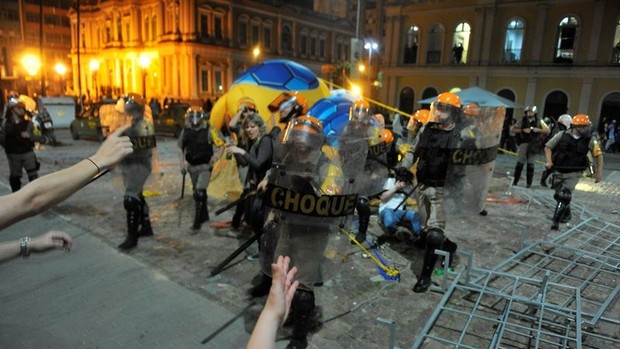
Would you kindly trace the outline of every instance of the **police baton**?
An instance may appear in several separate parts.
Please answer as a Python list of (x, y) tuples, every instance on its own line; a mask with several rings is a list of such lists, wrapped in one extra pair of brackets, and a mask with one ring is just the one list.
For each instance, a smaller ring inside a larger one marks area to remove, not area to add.
[(222, 272), (227, 265), (235, 258), (249, 247), (253, 243), (259, 239), (262, 234), (262, 230), (255, 233), (246, 241), (241, 245), (211, 271), (209, 277), (212, 277)]
[(183, 199), (184, 197), (185, 189), (185, 185), (187, 170), (183, 169), (181, 170), (182, 176), (182, 186), (180, 199)]

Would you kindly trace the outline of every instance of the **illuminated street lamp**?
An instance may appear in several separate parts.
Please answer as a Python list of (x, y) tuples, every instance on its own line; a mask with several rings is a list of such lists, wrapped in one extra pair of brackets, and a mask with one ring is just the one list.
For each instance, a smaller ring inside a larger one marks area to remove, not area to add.
[(93, 88), (95, 91), (96, 100), (100, 99), (99, 98), (98, 95), (97, 76), (97, 72), (100, 68), (100, 64), (98, 60), (94, 59), (92, 59), (89, 64), (90, 69), (92, 73), (92, 82)]
[(142, 72), (142, 83), (143, 97), (146, 101), (146, 84), (147, 70), (150, 65), (151, 61), (151, 60), (149, 56), (145, 54), (141, 54), (139, 58), (138, 59), (138, 63), (141, 68)]
[(369, 57), (368, 62), (369, 68), (371, 65), (371, 63), (372, 51), (378, 49), (378, 44), (375, 42), (370, 41), (365, 43), (364, 48), (365, 49), (369, 51), (368, 56)]
[(37, 56), (33, 54), (26, 54), (21, 58), (21, 63), (24, 69), (33, 80), (35, 76), (36, 76), (41, 67), (41, 62), (38, 56)]
[(62, 63), (58, 62), (54, 67), (55, 72), (60, 75), (61, 91), (60, 95), (63, 95), (65, 92), (65, 86), (64, 75), (67, 71), (67, 67)]
[(255, 61), (261, 53), (261, 51), (259, 47), (257, 46), (253, 49), (252, 54)]

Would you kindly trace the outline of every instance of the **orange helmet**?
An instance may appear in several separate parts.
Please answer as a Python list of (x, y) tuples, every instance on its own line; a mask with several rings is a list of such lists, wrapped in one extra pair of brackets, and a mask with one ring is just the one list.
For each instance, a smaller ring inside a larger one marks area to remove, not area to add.
[(248, 97), (241, 97), (237, 102), (237, 110), (239, 110), (243, 108), (246, 108), (253, 111), (256, 111), (256, 104), (252, 98)]
[(323, 129), (322, 122), (313, 116), (303, 115), (292, 119), (289, 123), (283, 137), (282, 143), (292, 145), (304, 151), (313, 150), (320, 150), (324, 140)]
[(349, 121), (359, 122), (363, 123), (367, 123), (370, 113), (370, 104), (366, 101), (362, 99), (357, 100), (351, 105), (349, 113)]
[(477, 117), (480, 113), (480, 108), (478, 104), (474, 102), (473, 103), (469, 103), (464, 106), (463, 111), (464, 114), (469, 117)]
[(415, 131), (419, 126), (420, 125), (424, 125), (428, 123), (429, 117), (429, 110), (424, 109), (420, 109), (414, 113), (412, 117), (410, 117), (408, 123), (406, 127), (409, 131)]
[(431, 104), (431, 108), (429, 118), (429, 122), (442, 123), (448, 123), (457, 121), (462, 107), (461, 101), (459, 96), (453, 93), (449, 92), (444, 92), (437, 96), (436, 100)]
[(578, 114), (574, 116), (571, 121), (571, 124), (575, 126), (587, 126), (591, 125), (591, 122), (589, 116), (585, 114)]
[(285, 123), (291, 121), (291, 119), (306, 114), (308, 110), (308, 104), (305, 97), (297, 92), (292, 92), (283, 92), (274, 99), (268, 106), (268, 108), (272, 113), (279, 112), (280, 114), (279, 122)]
[(394, 141), (394, 137), (392, 132), (388, 129), (383, 129), (379, 131), (379, 138), (380, 142), (383, 142), (387, 144), (391, 143)]

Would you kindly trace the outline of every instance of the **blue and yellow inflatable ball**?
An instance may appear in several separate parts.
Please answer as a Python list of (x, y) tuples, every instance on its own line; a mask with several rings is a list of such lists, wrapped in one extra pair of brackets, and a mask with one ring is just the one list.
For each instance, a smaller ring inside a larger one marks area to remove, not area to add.
[(343, 97), (339, 97), (329, 96), (331, 97), (322, 98), (312, 105), (308, 112), (308, 115), (314, 116), (323, 123), (323, 129), (327, 143), (331, 146), (336, 146), (338, 137), (348, 122), (349, 116), (349, 110), (353, 102), (349, 99)]

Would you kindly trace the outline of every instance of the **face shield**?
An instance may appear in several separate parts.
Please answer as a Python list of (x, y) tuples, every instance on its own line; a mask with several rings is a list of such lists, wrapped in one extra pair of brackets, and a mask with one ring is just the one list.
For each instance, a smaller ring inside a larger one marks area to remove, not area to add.
[(429, 118), (429, 122), (439, 123), (444, 124), (453, 123), (457, 121), (460, 110), (454, 106), (449, 104), (438, 102), (433, 102), (431, 106)]
[(290, 121), (285, 132), (282, 143), (289, 149), (290, 149), (297, 160), (303, 162), (312, 162), (318, 160), (324, 140), (324, 136), (322, 131), (322, 127), (319, 121), (313, 117), (301, 116)]

